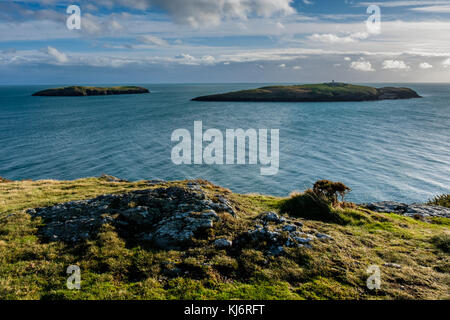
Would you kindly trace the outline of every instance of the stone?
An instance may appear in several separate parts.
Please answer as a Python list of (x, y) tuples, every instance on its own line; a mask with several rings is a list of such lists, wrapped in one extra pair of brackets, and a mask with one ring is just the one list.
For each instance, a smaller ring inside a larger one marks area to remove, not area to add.
[(365, 207), (370, 210), (377, 212), (396, 213), (400, 213), (400, 214), (404, 213), (407, 209), (407, 205), (403, 203), (391, 201), (384, 201), (380, 202), (376, 202), (363, 205)]
[(146, 223), (151, 222), (151, 219), (149, 219), (148, 207), (138, 206), (138, 207), (129, 209), (122, 212), (121, 213), (122, 216), (127, 220), (138, 224), (142, 224)]
[(390, 201), (385, 201), (381, 202), (378, 202), (362, 205), (366, 208), (373, 211), (378, 212), (394, 213), (412, 217), (416, 216), (429, 217), (443, 217), (450, 218), (450, 208), (439, 206), (434, 205), (418, 204), (413, 204), (409, 205), (402, 203)]
[(220, 219), (219, 215), (213, 210), (209, 210), (202, 213), (202, 215), (203, 217), (212, 219), (216, 221), (219, 221)]
[(297, 226), (292, 224), (288, 225), (284, 225), (282, 228), (283, 232), (284, 231), (292, 232), (297, 230)]
[(273, 212), (264, 212), (264, 217), (263, 215), (262, 220), (269, 222), (276, 222), (276, 223), (280, 222), (280, 219), (277, 213)]
[(406, 212), (403, 214), (407, 216), (412, 216), (419, 215), (425, 217), (443, 217), (450, 218), (450, 208), (448, 208), (440, 206), (432, 205), (417, 204), (413, 204), (408, 206)]
[(384, 263), (383, 266), (395, 268), (399, 269), (402, 268), (401, 265), (394, 263)]
[(270, 248), (268, 254), (269, 252), (269, 255), (275, 256), (282, 255), (280, 254), (284, 253), (284, 248), (281, 246), (274, 246)]
[(214, 246), (218, 248), (227, 248), (232, 246), (232, 241), (228, 240), (224, 238), (222, 238), (214, 241)]
[(294, 239), (297, 243), (302, 244), (308, 244), (314, 239), (309, 238), (295, 237), (293, 237), (293, 241)]
[(330, 236), (326, 234), (320, 233), (316, 233), (315, 235), (318, 239), (325, 240), (332, 240), (334, 239)]

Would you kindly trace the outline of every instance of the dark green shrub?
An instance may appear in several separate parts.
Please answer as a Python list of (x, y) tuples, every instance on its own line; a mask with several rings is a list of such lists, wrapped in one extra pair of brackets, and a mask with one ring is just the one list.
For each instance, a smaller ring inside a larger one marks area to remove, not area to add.
[(324, 200), (334, 205), (338, 203), (338, 195), (341, 196), (342, 201), (344, 201), (344, 195), (352, 190), (344, 184), (340, 182), (334, 182), (327, 180), (319, 180), (313, 184), (313, 192), (318, 196), (324, 198)]
[(428, 204), (433, 205), (437, 205), (445, 207), (450, 208), (450, 194), (443, 194), (438, 196), (437, 196), (428, 202)]
[(282, 202), (280, 208), (281, 212), (296, 217), (300, 217), (308, 219), (339, 223), (343, 221), (338, 212), (334, 207), (339, 204), (338, 195), (343, 199), (343, 198), (351, 189), (339, 182), (334, 182), (327, 180), (319, 180), (314, 184), (313, 189), (309, 189), (302, 193), (292, 194), (290, 198)]
[(336, 222), (340, 220), (340, 218), (338, 214), (332, 211), (332, 206), (323, 199), (318, 196), (310, 189), (301, 194), (297, 194), (292, 196), (281, 204), (281, 212), (286, 213), (292, 216), (296, 217), (300, 217), (308, 219), (318, 220), (325, 221), (334, 221)]

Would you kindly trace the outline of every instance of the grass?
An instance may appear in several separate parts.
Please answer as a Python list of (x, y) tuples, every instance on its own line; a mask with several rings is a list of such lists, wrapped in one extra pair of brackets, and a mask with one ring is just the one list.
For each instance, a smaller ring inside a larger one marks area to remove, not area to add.
[[(333, 241), (317, 241), (312, 248), (287, 248), (283, 256), (271, 257), (254, 248), (239, 250), (217, 250), (210, 243), (212, 238), (225, 237), (232, 239), (238, 234), (247, 230), (254, 224), (253, 218), (264, 211), (281, 211), (289, 199), (256, 194), (240, 195), (209, 183), (203, 189), (211, 198), (219, 194), (228, 198), (239, 213), (236, 218), (226, 214), (205, 239), (198, 239), (196, 245), (184, 251), (164, 251), (126, 243), (111, 226), (104, 226), (96, 238), (74, 245), (57, 242), (46, 243), (41, 240), (37, 231), (42, 221), (31, 217), (23, 211), (27, 208), (46, 206), (66, 201), (91, 198), (103, 194), (158, 187), (149, 185), (145, 182), (110, 182), (97, 177), (71, 181), (57, 181), (53, 180), (0, 182), (0, 299), (449, 299), (450, 274), (448, 249), (449, 243), (449, 219), (442, 218), (432, 223), (394, 214), (375, 213), (355, 206), (329, 207), (331, 214), (341, 217), (340, 221), (312, 218), (306, 205), (298, 212), (306, 231), (313, 229), (334, 237)], [(373, 263), (381, 267), (382, 286), (380, 290), (372, 291), (366, 288), (367, 267)], [(66, 267), (75, 264), (81, 267), (81, 290), (68, 290), (65, 285), (67, 280)], [(185, 186), (186, 180), (161, 184)], [(400, 269), (384, 266), (385, 262), (402, 265)]]

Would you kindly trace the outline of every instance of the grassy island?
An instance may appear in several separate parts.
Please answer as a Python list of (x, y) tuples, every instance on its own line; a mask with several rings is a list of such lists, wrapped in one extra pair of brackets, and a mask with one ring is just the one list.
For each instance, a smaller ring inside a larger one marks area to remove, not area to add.
[(107, 95), (134, 94), (141, 94), (151, 92), (147, 89), (142, 87), (134, 86), (127, 86), (105, 87), (100, 87), (78, 86), (71, 86), (69, 87), (65, 87), (48, 89), (37, 92), (32, 95), (35, 96), (84, 96)]
[[(327, 181), (317, 182), (312, 189), (285, 198), (252, 194), (237, 194), (204, 180), (186, 181), (147, 181), (129, 182), (108, 176), (70, 181), (18, 181), (0, 180), (0, 299), (449, 299), (450, 270), (449, 265), (449, 217), (410, 217), (400, 214), (371, 211), (363, 206), (341, 201), (341, 197), (350, 190), (344, 185)], [(81, 267), (81, 290), (66, 289), (67, 274), (66, 269), (70, 264)], [(380, 289), (370, 291), (366, 284), (369, 265), (379, 265), (382, 280)], [(448, 204), (448, 195), (435, 198), (432, 203)]]
[(322, 102), (345, 101), (369, 101), (395, 99), (402, 99), (421, 98), (414, 90), (407, 88), (400, 88), (390, 87), (378, 88), (348, 84), (344, 83), (333, 82), (331, 83), (315, 84), (280, 86), (271, 86), (255, 89), (203, 96), (191, 99), (195, 101), (224, 101), (247, 102)]

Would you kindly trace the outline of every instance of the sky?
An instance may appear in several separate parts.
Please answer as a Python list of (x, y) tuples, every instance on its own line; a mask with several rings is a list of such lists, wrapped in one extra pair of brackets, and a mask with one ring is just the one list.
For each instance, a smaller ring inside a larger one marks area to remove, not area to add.
[[(322, 0), (134, 0), (62, 1), (58, 0), (26, 1), (0, 0), (0, 85), (29, 84), (171, 83), (241, 83), (310, 82), (339, 81), (359, 83), (396, 82), (450, 82), (450, 0), (396, 0), (392, 1)], [(80, 7), (80, 29), (69, 29), (65, 22), (72, 17), (66, 11), (71, 4)], [(380, 29), (374, 29), (373, 20), (367, 21), (374, 11), (367, 11), (370, 4), (380, 7)]]

